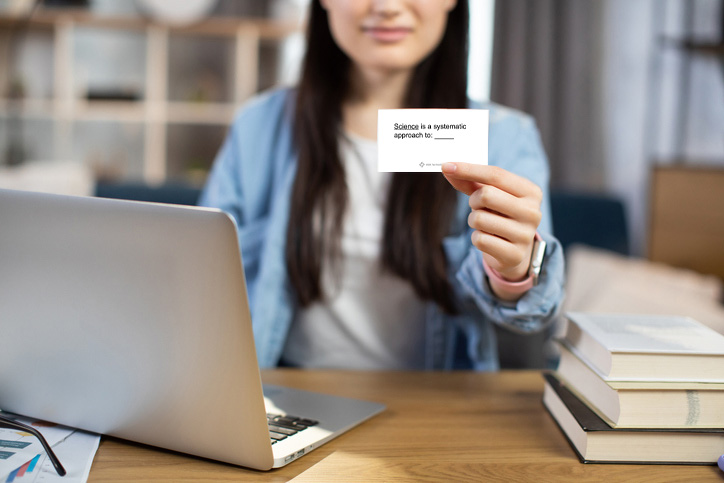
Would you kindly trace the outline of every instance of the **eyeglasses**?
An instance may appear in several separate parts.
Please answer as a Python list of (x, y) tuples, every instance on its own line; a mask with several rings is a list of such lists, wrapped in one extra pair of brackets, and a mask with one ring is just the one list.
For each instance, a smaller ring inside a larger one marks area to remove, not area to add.
[(66, 475), (66, 471), (42, 434), (33, 427), (6, 417), (0, 415), (0, 428), (17, 429), (31, 434), (39, 439), (41, 443), (52, 463), (58, 475), (62, 477)]

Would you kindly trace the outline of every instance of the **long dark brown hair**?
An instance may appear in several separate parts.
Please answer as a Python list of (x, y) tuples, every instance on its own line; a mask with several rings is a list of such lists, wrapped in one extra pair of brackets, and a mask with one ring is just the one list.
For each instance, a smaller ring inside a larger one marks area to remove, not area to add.
[[(338, 260), (343, 217), (346, 209), (348, 192), (344, 169), (339, 158), (339, 139), (342, 134), (342, 105), (348, 92), (351, 61), (336, 44), (330, 32), (327, 14), (319, 2), (314, 0), (308, 22), (307, 47), (297, 92), (294, 116), (294, 134), (298, 155), (298, 166), (292, 193), (286, 252), (287, 268), (300, 305), (305, 306), (322, 298), (321, 271), (323, 260)], [(411, 283), (420, 298), (437, 302), (446, 312), (456, 312), (442, 241), (449, 231), (456, 202), (456, 192), (442, 176), (416, 173), (394, 173), (387, 199), (381, 257), (382, 266)], [(415, 68), (405, 100), (405, 107), (426, 108), (465, 108), (467, 104), (468, 0), (460, 0), (449, 13), (444, 35), (437, 48)]]

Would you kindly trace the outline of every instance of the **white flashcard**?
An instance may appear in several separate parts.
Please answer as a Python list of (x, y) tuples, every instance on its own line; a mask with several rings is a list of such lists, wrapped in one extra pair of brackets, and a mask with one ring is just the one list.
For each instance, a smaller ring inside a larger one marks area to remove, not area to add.
[(481, 109), (379, 109), (378, 114), (378, 172), (440, 172), (442, 164), (446, 162), (461, 162), (488, 165), (488, 137), (489, 111)]

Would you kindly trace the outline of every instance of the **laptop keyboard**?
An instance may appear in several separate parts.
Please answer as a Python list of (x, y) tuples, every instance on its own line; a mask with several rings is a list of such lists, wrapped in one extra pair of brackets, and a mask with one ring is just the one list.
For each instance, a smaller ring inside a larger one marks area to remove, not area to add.
[(272, 445), (307, 428), (308, 427), (317, 425), (318, 421), (287, 415), (271, 414), (267, 412), (267, 418)]

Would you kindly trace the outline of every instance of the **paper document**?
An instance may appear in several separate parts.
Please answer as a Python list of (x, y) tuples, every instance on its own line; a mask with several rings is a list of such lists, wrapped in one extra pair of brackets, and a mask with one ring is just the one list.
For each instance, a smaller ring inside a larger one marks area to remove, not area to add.
[(35, 436), (22, 431), (4, 428), (0, 429), (0, 483), (20, 483), (35, 482), (49, 483), (53, 482), (72, 483), (87, 481), (91, 465), (100, 441), (100, 435), (85, 432), (31, 418), (22, 417), (3, 413), (3, 415), (34, 427), (44, 436), (68, 473), (62, 479), (56, 472), (42, 445)]
[(442, 164), (446, 162), (461, 162), (488, 165), (488, 139), (489, 111), (480, 109), (380, 109), (378, 113), (378, 172), (440, 172)]
[[(5, 481), (2, 477), (7, 475), (21, 465), (31, 460), (37, 455), (45, 452), (39, 440), (31, 434), (19, 430), (0, 428), (0, 483)], [(2, 415), (33, 427), (45, 437), (51, 448), (72, 434), (74, 429), (35, 419), (18, 416), (6, 413)]]
[(68, 473), (63, 478), (58, 475), (46, 453), (38, 454), (31, 460), (15, 470), (1, 480), (4, 483), (85, 483), (88, 478), (92, 463), (100, 442), (100, 435), (75, 430), (70, 436), (52, 448)]

